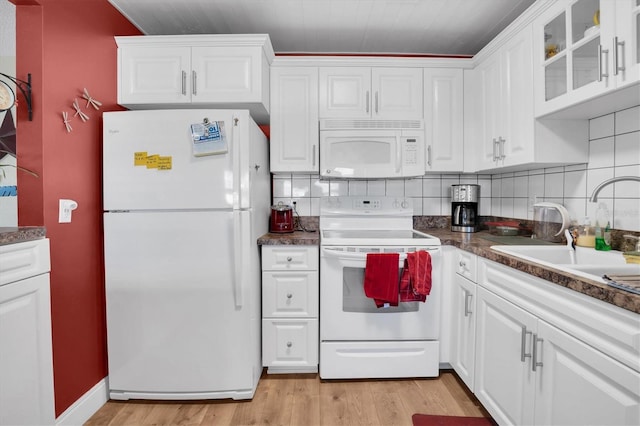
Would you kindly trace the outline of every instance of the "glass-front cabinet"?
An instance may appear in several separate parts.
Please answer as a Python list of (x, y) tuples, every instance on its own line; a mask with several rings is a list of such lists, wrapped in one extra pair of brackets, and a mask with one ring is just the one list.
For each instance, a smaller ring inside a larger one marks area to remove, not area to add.
[(559, 0), (534, 21), (534, 73), (536, 97), (536, 116), (541, 116), (639, 82), (640, 40), (640, 0)]

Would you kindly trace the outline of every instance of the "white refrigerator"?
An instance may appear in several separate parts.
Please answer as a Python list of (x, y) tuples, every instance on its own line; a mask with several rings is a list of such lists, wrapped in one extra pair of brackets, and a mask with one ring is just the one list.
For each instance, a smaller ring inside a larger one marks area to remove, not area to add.
[(260, 268), (257, 238), (268, 230), (270, 195), (267, 139), (245, 110), (182, 110), (107, 112), (103, 114), (103, 183), (104, 241), (109, 387), (111, 399), (252, 399), (262, 371), (260, 333)]

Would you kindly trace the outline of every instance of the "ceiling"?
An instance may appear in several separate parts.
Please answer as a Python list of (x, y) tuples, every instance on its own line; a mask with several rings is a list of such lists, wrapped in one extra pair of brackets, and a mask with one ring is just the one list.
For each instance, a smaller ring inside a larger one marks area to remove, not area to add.
[(146, 35), (205, 34), (269, 34), (275, 53), (393, 54), (474, 55), (529, 6), (535, 0), (110, 0), (108, 1)]

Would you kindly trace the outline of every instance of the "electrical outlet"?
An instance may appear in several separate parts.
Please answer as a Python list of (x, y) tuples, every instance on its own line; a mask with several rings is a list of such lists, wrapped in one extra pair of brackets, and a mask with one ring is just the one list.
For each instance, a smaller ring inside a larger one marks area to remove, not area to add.
[(72, 211), (76, 209), (78, 205), (76, 201), (65, 199), (59, 199), (59, 223), (70, 223), (72, 216)]

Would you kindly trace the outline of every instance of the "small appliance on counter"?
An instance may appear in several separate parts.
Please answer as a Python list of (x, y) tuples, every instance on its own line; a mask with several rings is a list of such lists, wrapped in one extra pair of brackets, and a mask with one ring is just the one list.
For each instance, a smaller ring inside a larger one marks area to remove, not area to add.
[(294, 232), (293, 210), (291, 206), (283, 204), (282, 201), (276, 205), (271, 206), (270, 232), (275, 233), (289, 233)]
[(534, 228), (533, 233), (535, 238), (553, 242), (562, 242), (564, 230), (568, 228), (570, 224), (570, 218), (567, 209), (562, 205), (556, 203), (546, 202), (534, 204)]
[(480, 186), (473, 184), (460, 184), (451, 186), (451, 199), (452, 203), (451, 210), (451, 231), (458, 232), (476, 232), (478, 227), (478, 202), (480, 194)]

